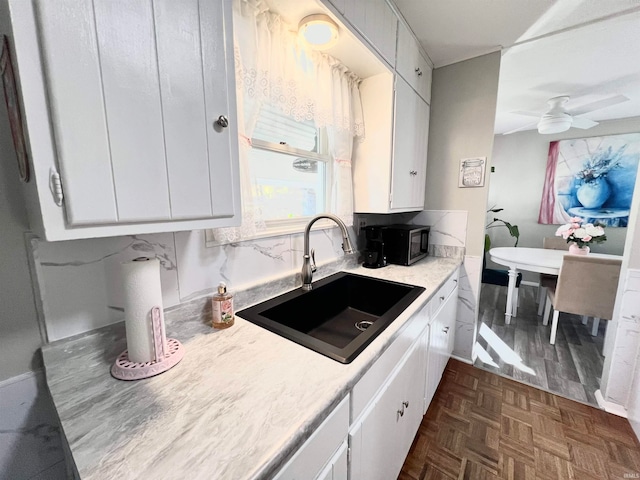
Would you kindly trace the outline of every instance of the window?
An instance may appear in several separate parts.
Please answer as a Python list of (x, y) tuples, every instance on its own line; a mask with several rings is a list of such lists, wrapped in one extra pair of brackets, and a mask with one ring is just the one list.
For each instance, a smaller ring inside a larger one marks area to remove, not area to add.
[(260, 209), (268, 230), (278, 229), (286, 225), (295, 225), (306, 222), (310, 217), (328, 210), (327, 195), (330, 164), (325, 130), (316, 128), (313, 121), (298, 121), (281, 113), (275, 106), (263, 105), (252, 136), (252, 147), (249, 157), (252, 185), (252, 193), (255, 203)]

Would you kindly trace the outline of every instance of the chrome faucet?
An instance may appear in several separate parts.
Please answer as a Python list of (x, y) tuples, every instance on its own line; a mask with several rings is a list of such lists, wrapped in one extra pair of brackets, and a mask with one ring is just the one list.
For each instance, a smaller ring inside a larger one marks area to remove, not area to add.
[(332, 220), (339, 226), (342, 232), (343, 240), (342, 248), (345, 254), (349, 254), (353, 252), (353, 248), (348, 235), (347, 228), (343, 221), (336, 216), (329, 214), (319, 214), (310, 220), (306, 227), (304, 235), (304, 251), (302, 271), (302, 289), (307, 291), (312, 289), (312, 278), (313, 274), (316, 270), (315, 259), (315, 253), (313, 248), (310, 253), (309, 246), (309, 242), (310, 230), (313, 224), (318, 220), (324, 218)]

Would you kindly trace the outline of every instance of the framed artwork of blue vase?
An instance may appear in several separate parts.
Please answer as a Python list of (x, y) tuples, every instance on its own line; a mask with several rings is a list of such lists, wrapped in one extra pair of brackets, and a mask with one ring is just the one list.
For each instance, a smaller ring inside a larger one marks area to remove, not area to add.
[(584, 218), (587, 223), (599, 222), (609, 227), (626, 227), (631, 206), (640, 157), (640, 133), (625, 134), (554, 141), (550, 143), (543, 191), (538, 222), (542, 224), (561, 224), (568, 223), (570, 218), (576, 216)]

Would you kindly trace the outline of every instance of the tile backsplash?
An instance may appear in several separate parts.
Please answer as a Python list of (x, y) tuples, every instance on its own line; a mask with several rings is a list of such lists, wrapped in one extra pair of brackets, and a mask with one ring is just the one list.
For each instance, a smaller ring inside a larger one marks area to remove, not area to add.
[[(31, 251), (41, 299), (41, 313), (49, 341), (54, 341), (123, 320), (123, 294), (119, 267), (121, 263), (142, 256), (155, 256), (160, 260), (164, 308), (170, 307), (195, 298), (210, 294), (220, 281), (225, 281), (233, 291), (243, 290), (278, 279), (296, 272), (302, 267), (303, 234), (294, 234), (253, 240), (212, 247), (205, 247), (205, 231), (197, 231), (53, 242), (45, 242), (34, 238), (30, 241)], [(357, 215), (355, 225), (361, 217), (369, 224), (411, 223), (431, 226), (430, 242), (433, 246), (432, 253), (439, 256), (462, 256), (467, 220), (467, 211), (424, 211), (416, 214), (376, 215)], [(312, 231), (311, 244), (316, 251), (316, 261), (320, 265), (342, 257), (342, 238), (337, 228)], [(363, 235), (358, 236), (352, 231), (352, 238), (358, 238), (358, 246), (362, 247)]]

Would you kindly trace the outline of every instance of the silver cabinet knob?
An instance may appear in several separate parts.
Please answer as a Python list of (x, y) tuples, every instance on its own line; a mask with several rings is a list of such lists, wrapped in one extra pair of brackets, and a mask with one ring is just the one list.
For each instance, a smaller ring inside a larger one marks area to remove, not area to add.
[(440, 296), (439, 299), (441, 301), (443, 301), (445, 298), (445, 296)]
[(450, 328), (449, 326), (446, 326), (443, 330), (444, 333), (448, 333), (448, 332)]
[(423, 73), (419, 67), (416, 67), (415, 69), (415, 73), (416, 72), (418, 76), (422, 76)]
[(409, 174), (413, 176), (417, 175), (418, 172), (414, 170), (412, 170), (408, 173), (411, 173)]
[(220, 127), (225, 128), (227, 127), (229, 123), (227, 117), (223, 116), (225, 115), (220, 115), (217, 120), (216, 122)]

